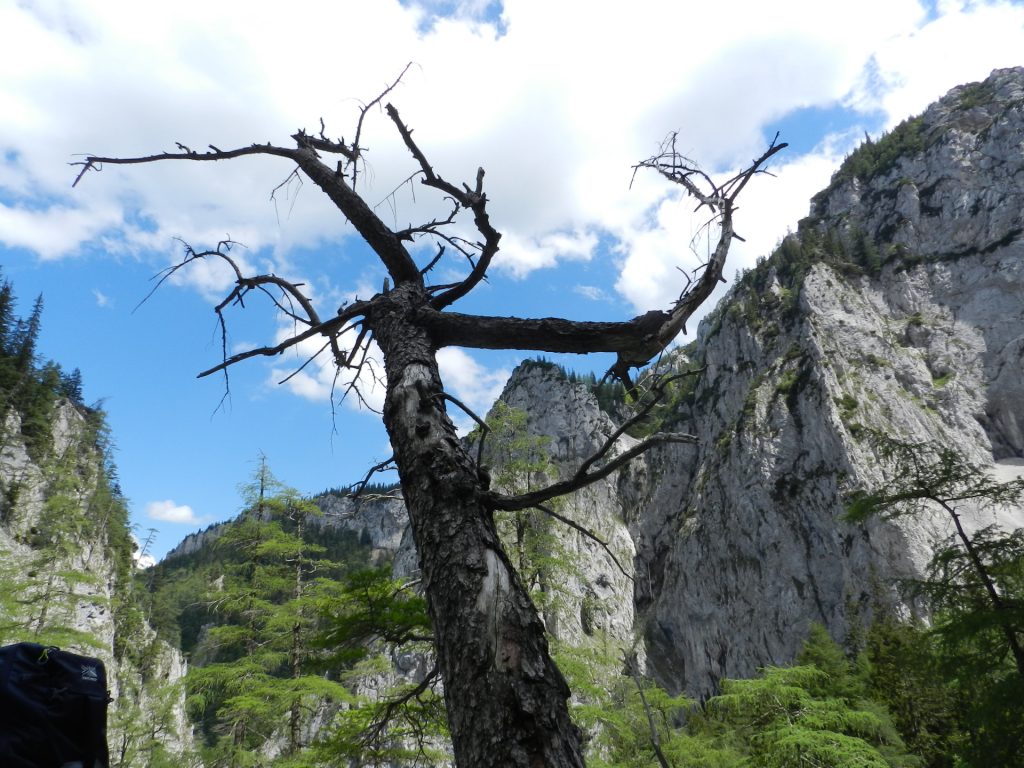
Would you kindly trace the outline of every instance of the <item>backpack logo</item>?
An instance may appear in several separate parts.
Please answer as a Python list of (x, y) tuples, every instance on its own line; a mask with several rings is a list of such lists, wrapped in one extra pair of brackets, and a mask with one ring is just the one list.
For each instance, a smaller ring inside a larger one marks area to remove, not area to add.
[(89, 665), (81, 665), (81, 678), (83, 681), (94, 682), (98, 682), (98, 671), (97, 667)]

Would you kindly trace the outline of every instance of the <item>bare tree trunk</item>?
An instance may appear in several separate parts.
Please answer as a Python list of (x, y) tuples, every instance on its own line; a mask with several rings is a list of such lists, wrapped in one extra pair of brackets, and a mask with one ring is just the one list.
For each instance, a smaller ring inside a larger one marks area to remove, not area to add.
[(542, 621), (500, 543), (491, 510), (483, 504), (483, 487), (473, 460), (465, 451), (445, 410), (434, 346), (424, 329), (411, 320), (427, 298), (422, 288), (407, 283), (388, 294), (390, 300), (376, 305), (369, 321), (386, 358), (387, 386), (384, 420), (393, 446), (421, 564), (456, 758), (458, 766), (582, 767), (583, 763), (580, 733), (568, 715), (569, 687), (550, 657)]

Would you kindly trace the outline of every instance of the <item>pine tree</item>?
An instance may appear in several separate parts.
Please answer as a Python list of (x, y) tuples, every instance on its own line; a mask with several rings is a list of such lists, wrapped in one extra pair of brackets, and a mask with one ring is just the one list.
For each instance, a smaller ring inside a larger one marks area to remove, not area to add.
[(948, 519), (954, 532), (940, 543), (927, 568), (926, 578), (913, 585), (932, 613), (933, 657), (953, 695), (961, 734), (950, 739), (958, 744), (958, 756), (970, 765), (1024, 766), (1024, 643), (1024, 530), (1005, 532), (991, 525), (969, 534), (962, 518), (968, 503), (979, 509), (1019, 506), (1024, 500), (1024, 480), (1000, 482), (950, 448), (901, 442), (880, 434), (873, 437), (879, 455), (889, 463), (889, 480), (880, 488), (855, 494), (847, 514), (851, 520), (863, 520), (873, 516), (892, 518), (925, 514), (929, 510), (942, 512)]
[[(217, 548), (232, 553), (232, 561), (210, 595), (209, 607), (219, 623), (207, 633), (195, 655), (205, 662), (191, 669), (187, 678), (190, 709), (203, 718), (210, 764), (221, 766), (250, 765), (274, 743), (282, 743), (283, 758), (295, 758), (304, 748), (303, 729), (306, 707), (327, 700), (345, 700), (348, 695), (339, 684), (309, 672), (310, 641), (317, 621), (314, 608), (325, 585), (315, 572), (326, 565), (320, 557), (324, 548), (306, 543), (301, 536), (302, 520), (316, 508), (277, 482), (262, 459), (254, 480), (246, 489), (247, 511), (217, 541)], [(285, 530), (288, 523), (296, 532)]]
[(17, 565), (28, 578), (15, 579), (6, 598), (12, 610), (0, 624), (0, 640), (29, 639), (44, 644), (75, 646), (85, 651), (103, 646), (99, 639), (75, 627), (79, 610), (91, 606), (104, 606), (107, 600), (99, 594), (99, 577), (86, 568), (88, 553), (84, 543), (94, 539), (96, 530), (90, 515), (87, 500), (97, 479), (89, 473), (88, 461), (82, 462), (80, 440), (71, 443), (62, 455), (51, 457), (44, 467), (45, 499), (41, 514), (30, 532), (28, 541), (32, 551), (27, 560)]
[(12, 284), (4, 278), (0, 284), (0, 412), (5, 412), (8, 403), (7, 396), (13, 388), (17, 377), (14, 359), (14, 349), (13, 340), (16, 324), (14, 312), (15, 299)]
[(43, 308), (43, 298), (41, 294), (35, 300), (32, 311), (28, 320), (19, 320), (16, 324), (12, 348), (12, 355), (17, 373), (24, 375), (32, 372), (36, 362), (38, 338), (41, 328), (41, 319)]

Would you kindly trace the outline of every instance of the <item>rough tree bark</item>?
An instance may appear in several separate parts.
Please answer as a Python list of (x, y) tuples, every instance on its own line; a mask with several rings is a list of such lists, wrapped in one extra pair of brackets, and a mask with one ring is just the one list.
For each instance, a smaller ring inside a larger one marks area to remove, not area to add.
[[(244, 276), (229, 255), (230, 242), (200, 253), (187, 246), (185, 258), (168, 273), (200, 258), (221, 258), (235, 270), (236, 286), (216, 309), (223, 322), (223, 311), (251, 291), (264, 291), (303, 329), (285, 342), (232, 355), (201, 375), (212, 374), (249, 357), (276, 355), (310, 337), (325, 337), (339, 367), (359, 369), (372, 338), (383, 352), (387, 389), (383, 418), (391, 441), (421, 564), (457, 765), (574, 768), (583, 765), (581, 737), (568, 712), (569, 688), (549, 655), (543, 623), (500, 542), (492, 515), (494, 508), (517, 509), (585, 485), (622, 464), (603, 453), (585, 464), (574, 478), (526, 497), (503, 497), (490, 490), (486, 476), (458, 438), (448, 414), (435, 354), (443, 346), (618, 353), (612, 372), (631, 386), (628, 368), (643, 365), (670, 343), (720, 279), (733, 237), (732, 204), (744, 186), (784, 144), (774, 144), (744, 171), (718, 185), (675, 151), (673, 135), (658, 154), (640, 164), (683, 186), (720, 226), (719, 242), (699, 277), (689, 284), (673, 307), (618, 323), (470, 316), (444, 311), (482, 281), (502, 235), (490, 224), (481, 168), (473, 184), (453, 185), (437, 175), (393, 106), (384, 108), (416, 163), (421, 183), (442, 193), (454, 208), (449, 217), (402, 230), (389, 229), (355, 189), (363, 153), (359, 143), (364, 116), (391, 88), (362, 110), (352, 142), (297, 132), (294, 147), (262, 145), (198, 153), (180, 144), (178, 152), (131, 158), (87, 156), (76, 181), (105, 164), (135, 164), (169, 160), (216, 161), (257, 154), (289, 159), (330, 198), (379, 257), (394, 286), (322, 319), (299, 286), (273, 275)], [(447, 248), (470, 261), (469, 275), (454, 285), (428, 285), (426, 277)], [(419, 238), (431, 238), (438, 244), (438, 254), (421, 267), (405, 245)], [(473, 243), (450, 232), (458, 213), (469, 212), (480, 239)], [(694, 440), (689, 435), (660, 435), (644, 444)], [(355, 343), (343, 349), (339, 340), (348, 329), (359, 329)], [(335, 169), (321, 161), (323, 153), (341, 156)]]

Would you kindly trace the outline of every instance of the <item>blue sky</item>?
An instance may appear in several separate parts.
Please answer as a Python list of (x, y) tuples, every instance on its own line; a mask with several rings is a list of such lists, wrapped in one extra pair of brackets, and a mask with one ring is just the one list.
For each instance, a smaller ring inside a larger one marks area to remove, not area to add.
[[(234, 368), (227, 402), (222, 378), (195, 379), (221, 355), (212, 306), (229, 288), (221, 271), (197, 268), (166, 284), (141, 306), (156, 274), (181, 255), (176, 236), (204, 248), (229, 235), (248, 247), (235, 253), (247, 266), (305, 281), (325, 308), (379, 290), (385, 273), (312, 184), (288, 184), (271, 202), (270, 193), (292, 170), (282, 159), (256, 158), (203, 167), (183, 163), (106, 169), (70, 189), (76, 153), (145, 154), (174, 148), (174, 143), (227, 148), (264, 140), (286, 145), (297, 126), (317, 127), (322, 116), (331, 135), (351, 135), (360, 99), (369, 100), (411, 60), (415, 62), (392, 98), (440, 174), (453, 181), (470, 180), (485, 166), (493, 222), (505, 235), (490, 282), (456, 309), (494, 314), (620, 319), (669, 303), (681, 290), (677, 269), (696, 266), (692, 205), (654, 177), (640, 176), (630, 188), (631, 164), (651, 154), (668, 131), (679, 130), (682, 148), (712, 171), (727, 173), (758, 155), (777, 130), (792, 147), (744, 193), (730, 275), (767, 253), (807, 210), (807, 201), (866, 132), (876, 136), (960, 83), (983, 79), (993, 68), (1024, 64), (1024, 7), (1020, 3), (887, 0), (718, 4), (654, 0), (625, 4), (523, 0), (311, 2), (302, 14), (285, 14), (260, 5), (186, 0), (159, 8), (136, 2), (0, 2), (0, 263), (27, 314), (37, 293), (45, 298), (40, 354), (83, 372), (86, 401), (102, 400), (113, 431), (121, 480), (140, 533), (159, 528), (153, 552), (159, 556), (189, 532), (238, 512), (238, 491), (262, 451), (281, 480), (307, 493), (348, 484), (390, 452), (376, 415), (329, 402), (331, 369), (318, 361), (283, 386), (275, 384), (303, 360), (254, 361)], [(428, 218), (440, 202), (400, 184), (413, 168), (385, 116), (373, 111), (363, 131), (371, 162), (363, 193), (399, 225)], [(523, 354), (445, 350), (441, 370), (452, 393), (484, 412)], [(265, 306), (230, 316), (231, 348), (271, 342), (283, 329)], [(560, 359), (577, 370), (604, 370), (606, 359)], [(451, 261), (439, 267), (456, 276), (462, 265)]]

